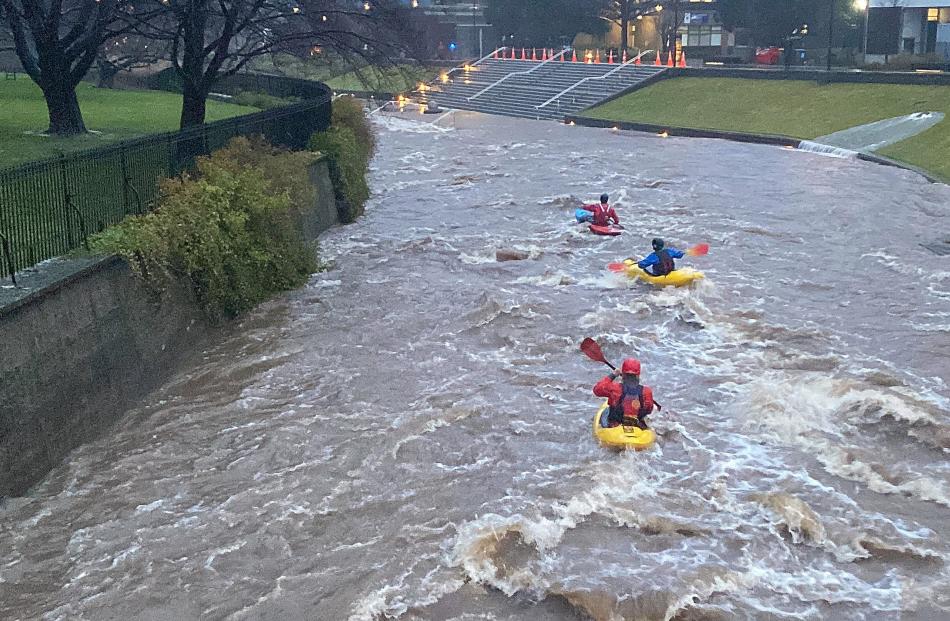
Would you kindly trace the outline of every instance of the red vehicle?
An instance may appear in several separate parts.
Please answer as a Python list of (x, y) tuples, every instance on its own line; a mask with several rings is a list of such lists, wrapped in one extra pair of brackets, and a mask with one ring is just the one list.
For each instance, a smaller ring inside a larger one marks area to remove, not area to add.
[(757, 48), (754, 58), (756, 64), (774, 65), (778, 64), (782, 56), (783, 49), (778, 47), (761, 48)]

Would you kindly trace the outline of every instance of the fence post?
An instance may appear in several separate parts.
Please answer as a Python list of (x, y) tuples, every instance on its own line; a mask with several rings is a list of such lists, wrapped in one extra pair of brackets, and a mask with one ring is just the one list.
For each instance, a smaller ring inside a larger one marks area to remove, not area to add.
[(124, 144), (120, 147), (120, 152), (123, 180), (123, 209), (124, 213), (128, 213), (129, 201), (129, 183), (130, 183), (127, 165), (126, 148)]
[(170, 167), (169, 174), (170, 177), (175, 177), (179, 172), (179, 170), (177, 154), (174, 149), (174, 144), (173, 135), (169, 132), (166, 139)]
[(208, 126), (206, 122), (202, 126), (203, 151), (205, 155), (210, 155), (210, 148), (208, 138)]
[(8, 238), (2, 233), (0, 233), (0, 243), (2, 243), (2, 250), (11, 279), (15, 288), (17, 286), (16, 275), (15, 276), (16, 268)]
[(73, 241), (71, 215), (70, 211), (71, 199), (69, 191), (67, 174), (66, 169), (66, 165), (67, 161), (65, 155), (60, 155), (59, 159), (62, 187), (64, 198), (64, 219), (66, 226), (66, 239), (67, 249), (73, 249)]

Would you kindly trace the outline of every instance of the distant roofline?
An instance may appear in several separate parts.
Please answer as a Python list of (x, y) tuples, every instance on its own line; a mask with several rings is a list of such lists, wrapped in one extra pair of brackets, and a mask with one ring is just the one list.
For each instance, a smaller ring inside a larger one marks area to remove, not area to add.
[(870, 0), (870, 8), (888, 8), (892, 7), (909, 8), (950, 8), (950, 0)]

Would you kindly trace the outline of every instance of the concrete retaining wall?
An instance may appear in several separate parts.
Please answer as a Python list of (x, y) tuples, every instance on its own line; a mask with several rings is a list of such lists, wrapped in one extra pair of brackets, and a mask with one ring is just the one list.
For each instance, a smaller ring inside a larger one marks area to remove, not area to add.
[[(108, 256), (0, 308), (0, 497), (21, 495), (56, 466), (73, 448), (106, 432), (133, 404), (167, 379), (188, 356), (198, 351), (213, 329), (203, 322), (184, 288), (156, 301), (119, 257)], [(319, 160), (309, 171), (318, 196), (315, 206), (299, 218), (305, 239), (312, 240), (340, 220), (326, 160)]]
[(589, 127), (612, 128), (630, 131), (636, 131), (659, 134), (664, 132), (669, 136), (724, 139), (731, 141), (782, 146), (797, 147), (802, 140), (796, 138), (780, 135), (754, 134), (721, 130), (697, 129), (633, 122), (605, 120), (576, 116), (567, 116), (565, 122)]

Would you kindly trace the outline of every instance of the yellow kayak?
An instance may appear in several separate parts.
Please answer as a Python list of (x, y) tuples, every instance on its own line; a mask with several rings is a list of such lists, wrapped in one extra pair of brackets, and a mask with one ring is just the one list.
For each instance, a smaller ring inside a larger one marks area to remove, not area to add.
[(605, 400), (593, 419), (593, 430), (594, 436), (602, 446), (618, 449), (626, 449), (643, 450), (651, 447), (656, 442), (656, 433), (651, 429), (644, 430), (637, 427), (625, 427), (621, 426), (611, 427), (605, 427), (601, 425), (606, 423), (608, 402)]
[(700, 271), (689, 268), (680, 268), (664, 276), (654, 276), (649, 274), (637, 266), (635, 261), (628, 260), (623, 261), (627, 266), (626, 275), (631, 278), (638, 278), (647, 282), (653, 285), (662, 287), (669, 286), (679, 287), (688, 285), (694, 281), (704, 278), (704, 274)]

